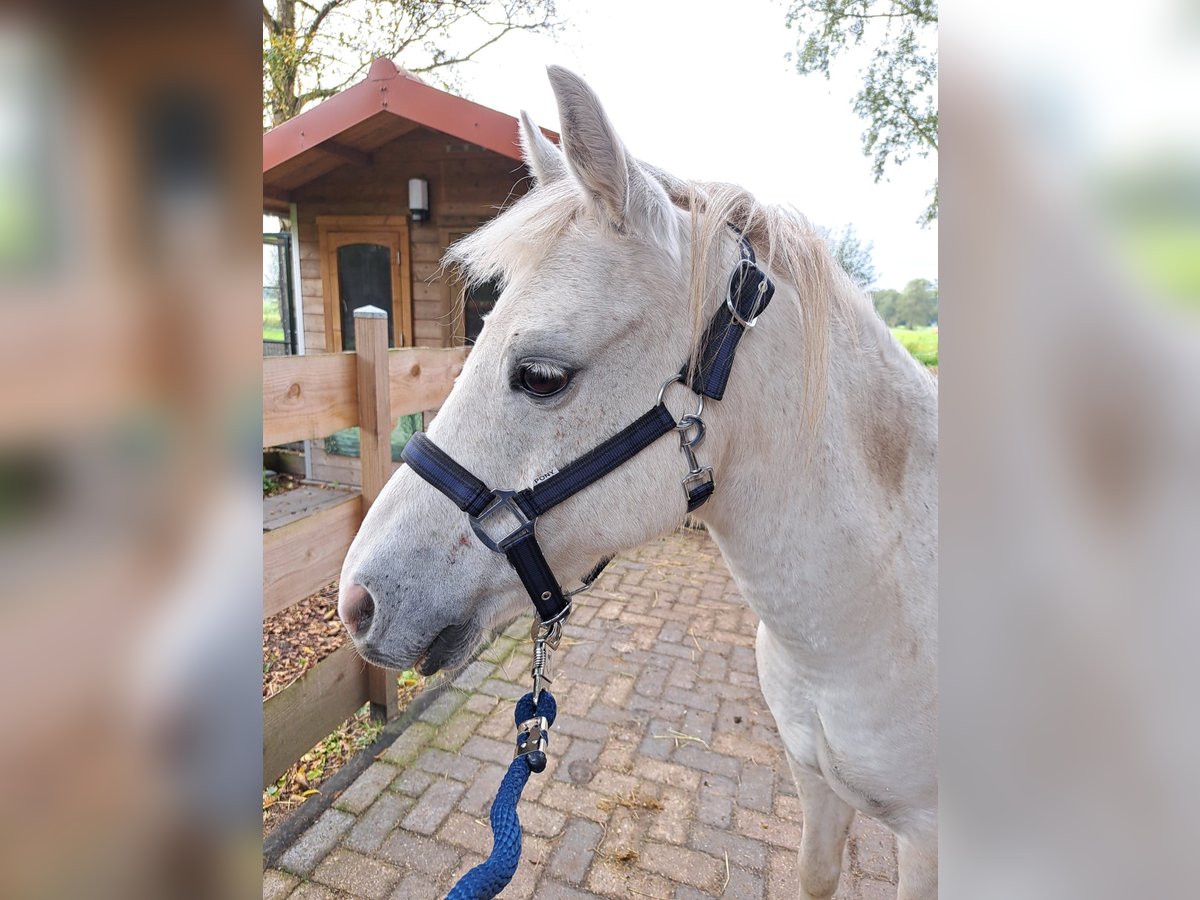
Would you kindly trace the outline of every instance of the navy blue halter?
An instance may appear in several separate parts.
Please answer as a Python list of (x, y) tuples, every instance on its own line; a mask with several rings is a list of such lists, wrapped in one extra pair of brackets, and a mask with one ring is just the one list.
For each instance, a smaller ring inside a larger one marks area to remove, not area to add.
[[(698, 429), (692, 442), (682, 441), (691, 470), (682, 482), (689, 513), (707, 501), (716, 487), (710, 468), (699, 468), (691, 451), (704, 433), (699, 414), (685, 417), (678, 423), (663, 403), (661, 392), (657, 404), (634, 422), (572, 462), (524, 490), (491, 489), (421, 433), (414, 434), (403, 451), (403, 460), (419, 475), (444, 494), (469, 517), (474, 534), (491, 550), (504, 554), (520, 578), (535, 607), (542, 626), (558, 622), (570, 612), (570, 595), (591, 585), (609, 560), (603, 560), (582, 580), (584, 588), (564, 593), (545, 559), (535, 534), (538, 517), (619, 467), (672, 430)], [(758, 265), (749, 242), (739, 233), (740, 259), (730, 276), (726, 299), (707, 325), (694, 366), (687, 362), (674, 379), (686, 382), (698, 396), (718, 400), (723, 397), (739, 341), (769, 304), (775, 289), (770, 279)]]

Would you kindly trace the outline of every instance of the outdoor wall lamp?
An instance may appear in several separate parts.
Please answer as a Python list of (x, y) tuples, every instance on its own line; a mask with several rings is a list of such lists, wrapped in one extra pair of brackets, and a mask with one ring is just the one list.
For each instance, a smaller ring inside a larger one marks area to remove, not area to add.
[(424, 222), (429, 220), (429, 198), (428, 181), (421, 178), (411, 178), (409, 182), (409, 205), (413, 222)]

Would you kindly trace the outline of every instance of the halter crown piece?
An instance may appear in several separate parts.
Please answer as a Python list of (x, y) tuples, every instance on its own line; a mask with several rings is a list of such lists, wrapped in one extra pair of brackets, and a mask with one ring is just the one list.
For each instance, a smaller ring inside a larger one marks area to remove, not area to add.
[[(554, 698), (542, 683), (550, 683), (549, 658), (558, 645), (573, 597), (590, 587), (610, 560), (602, 559), (574, 590), (563, 591), (545, 559), (536, 536), (537, 520), (556, 506), (624, 464), (666, 434), (677, 430), (688, 470), (681, 481), (687, 512), (695, 511), (711, 497), (716, 487), (712, 469), (699, 463), (695, 454), (706, 433), (702, 416), (705, 399), (722, 400), (738, 344), (772, 300), (775, 285), (758, 265), (752, 247), (736, 227), (740, 257), (729, 277), (726, 299), (707, 324), (697, 355), (663, 383), (654, 406), (637, 420), (578, 458), (523, 490), (491, 489), (421, 433), (414, 434), (405, 447), (401, 458), (420, 476), (444, 494), (467, 515), (476, 537), (492, 551), (505, 555), (527, 591), (537, 613), (530, 636), (534, 639), (533, 688), (517, 705), (517, 750), (491, 810), (494, 844), (491, 856), (464, 876), (448, 896), (456, 900), (492, 898), (510, 882), (520, 857), (521, 836), (515, 806), (530, 772), (541, 772), (546, 766), (545, 752), (555, 712)], [(699, 397), (696, 411), (676, 421), (662, 401), (668, 388), (676, 382), (688, 385)]]

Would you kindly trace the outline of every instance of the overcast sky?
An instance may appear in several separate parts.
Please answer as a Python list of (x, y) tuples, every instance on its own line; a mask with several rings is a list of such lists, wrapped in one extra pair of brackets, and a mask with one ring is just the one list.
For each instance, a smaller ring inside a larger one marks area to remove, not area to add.
[(911, 160), (876, 184), (860, 145), (863, 122), (851, 111), (851, 99), (859, 82), (854, 59), (830, 83), (818, 76), (798, 76), (784, 55), (796, 46), (797, 34), (784, 28), (785, 4), (771, 0), (747, 0), (719, 4), (720, 13), (706, 11), (710, 4), (673, 0), (558, 0), (559, 13), (569, 24), (556, 36), (512, 34), (461, 69), (462, 86), (472, 99), (507, 113), (527, 109), (538, 124), (558, 130), (557, 111), (543, 67), (559, 63), (583, 75), (597, 92), (631, 153), (683, 177), (730, 181), (744, 185), (762, 199), (795, 206), (815, 222), (835, 229), (852, 222), (863, 240), (872, 242), (878, 287), (902, 288), (913, 277), (937, 277), (937, 225), (923, 228), (916, 223), (936, 174), (936, 157)]

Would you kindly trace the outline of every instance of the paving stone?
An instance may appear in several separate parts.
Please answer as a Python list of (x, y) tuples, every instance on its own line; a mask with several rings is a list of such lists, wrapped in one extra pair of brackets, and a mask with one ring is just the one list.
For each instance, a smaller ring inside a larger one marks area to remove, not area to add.
[(447, 780), (433, 782), (402, 822), (403, 828), (425, 835), (432, 835), (445, 819), (464, 790), (464, 785)]
[(513, 756), (516, 732), (514, 727), (509, 726), (512, 733), (512, 740), (506, 742), (481, 736), (477, 734), (471, 737), (463, 746), (460, 751), (460, 755), (476, 760), (476, 766), (481, 762), (485, 763), (502, 764), (507, 767)]
[(489, 811), (507, 767), (493, 764), (485, 764), (477, 772), (456, 806), (467, 814), (477, 817), (485, 817)]
[(457, 812), (452, 812), (437, 833), (437, 838), (440, 842), (449, 843), (484, 856), (490, 854), (492, 846), (492, 833), (489, 826), (482, 820)]
[(451, 686), (442, 690), (438, 697), (427, 707), (423, 710), (419, 717), (419, 721), (425, 722), (433, 725), (440, 725), (447, 721), (450, 717), (467, 699), (466, 693), (458, 690)]
[(853, 857), (857, 869), (866, 875), (887, 880), (896, 870), (896, 848), (894, 836), (885, 826), (864, 816), (856, 816), (851, 835), (853, 846)]
[(775, 772), (770, 767), (747, 764), (742, 767), (736, 797), (737, 804), (767, 813), (774, 812), (774, 794)]
[(733, 827), (736, 832), (752, 839), (764, 841), (773, 845), (794, 850), (799, 848), (801, 827), (795, 823), (778, 819), (773, 816), (735, 806)]
[(503, 681), (496, 678), (489, 678), (477, 689), (481, 692), (504, 700), (513, 701), (517, 700), (528, 689), (508, 681)]
[[(602, 748), (599, 743), (581, 740), (576, 740), (571, 743), (568, 751), (564, 754), (559, 754), (560, 763), (554, 774), (555, 779), (561, 781), (568, 781), (577, 784), (587, 784), (594, 775), (597, 761)], [(591, 772), (587, 777), (582, 777), (579, 773), (586, 770)], [(580, 767), (579, 763), (585, 764)]]
[(565, 813), (603, 823), (608, 817), (608, 812), (601, 809), (600, 804), (608, 798), (586, 788), (562, 782), (549, 782), (539, 798), (541, 803)]
[(346, 847), (368, 854), (378, 849), (403, 816), (416, 803), (412, 798), (388, 792), (383, 794), (367, 812), (360, 816), (343, 842)]
[(499, 701), (495, 698), (485, 694), (473, 693), (461, 709), (469, 712), (485, 716), (491, 714), (496, 708)]
[(802, 822), (802, 808), (797, 797), (783, 793), (784, 782), (791, 783), (791, 773), (785, 773), (780, 776), (780, 783), (776, 790), (774, 813), (780, 818), (796, 822)]
[(375, 762), (364, 771), (333, 803), (336, 808), (356, 815), (361, 813), (369, 807), (379, 795), (395, 778), (399, 770), (394, 766), (381, 762)]
[(692, 797), (680, 789), (672, 788), (662, 788), (658, 798), (663, 807), (656, 812), (647, 835), (652, 839), (668, 843), (681, 845), (687, 842), (689, 827), (694, 818)]
[(284, 900), (298, 883), (298, 879), (290, 874), (274, 869), (269, 869), (264, 872), (263, 883), (263, 900)]
[(698, 789), (701, 779), (701, 774), (692, 769), (676, 764), (653, 759), (642, 758), (637, 761), (636, 770), (637, 776), (666, 785), (683, 789), (694, 793)]
[(571, 884), (578, 885), (583, 882), (596, 850), (604, 833), (603, 828), (597, 823), (574, 818), (566, 824), (561, 836), (555, 842), (554, 848), (546, 865), (546, 871), (554, 877)]
[(327, 809), (280, 858), (279, 867), (295, 875), (308, 876), (318, 864), (333, 848), (343, 834), (351, 828), (355, 820), (352, 815), (335, 809)]
[(457, 753), (451, 753), (431, 747), (423, 751), (414, 764), (417, 768), (435, 776), (439, 776), (467, 782), (473, 779), (479, 768), (479, 762), (475, 760)]
[(384, 900), (403, 874), (397, 868), (374, 858), (347, 850), (336, 850), (327, 857), (314, 872), (313, 879), (366, 900)]
[(706, 853), (714, 857), (722, 858), (727, 853), (731, 865), (735, 865), (760, 871), (766, 867), (768, 856), (767, 847), (763, 842), (755, 840), (721, 829), (698, 824), (692, 828), (689, 844), (692, 848)]
[(761, 874), (746, 869), (731, 867), (728, 880), (720, 896), (734, 900), (759, 900), (765, 896), (765, 880)]
[(856, 900), (895, 900), (897, 893), (897, 888), (895, 884), (870, 878), (865, 878), (856, 885)]
[(697, 817), (700, 822), (713, 827), (725, 829), (731, 827), (733, 818), (733, 798), (702, 786), (698, 794), (697, 807)]
[(715, 714), (718, 708), (719, 699), (708, 689), (722, 687), (718, 685), (706, 686), (705, 691), (699, 691), (692, 688), (685, 688), (669, 685), (663, 691), (662, 698), (666, 701), (678, 704), (685, 713), (688, 709), (696, 707)]
[(563, 832), (567, 818), (564, 813), (536, 803), (523, 802), (520, 807), (520, 818), (523, 828), (527, 833), (547, 838), (556, 838)]
[(795, 900), (799, 892), (798, 865), (798, 849), (787, 850), (773, 847), (769, 854), (767, 877), (767, 897), (771, 900)]
[(413, 760), (429, 743), (434, 731), (433, 726), (423, 722), (414, 722), (407, 727), (397, 738), (379, 757), (384, 761), (399, 766), (404, 766)]
[(631, 900), (636, 897), (669, 898), (673, 896), (675, 885), (669, 880), (660, 875), (654, 874), (630, 863), (597, 858), (591, 866), (584, 887), (600, 895), (618, 900)]
[(310, 882), (303, 882), (289, 896), (289, 900), (336, 900), (340, 896), (323, 885)]
[(664, 876), (677, 883), (688, 884), (714, 894), (723, 882), (724, 863), (708, 855), (688, 848), (648, 841), (642, 846), (639, 862), (640, 866)]
[(399, 882), (391, 896), (390, 900), (440, 900), (444, 897), (446, 892), (435, 883), (430, 881), (427, 877), (416, 875), (408, 875)]
[(494, 671), (496, 665), (477, 658), (453, 679), (453, 686), (464, 691), (471, 692), (480, 686)]
[(411, 767), (402, 770), (390, 786), (391, 790), (413, 797), (419, 796), (428, 786), (434, 778), (428, 773)]
[(398, 828), (385, 842), (376, 855), (407, 870), (419, 872), (427, 876), (438, 876), (443, 875), (458, 866), (462, 855), (458, 848)]
[(709, 750), (690, 742), (674, 751), (673, 761), (683, 765), (692, 767), (711, 774), (722, 775), (735, 779), (739, 776), (742, 766), (739, 759)]
[(578, 889), (550, 879), (542, 879), (539, 894), (547, 900), (599, 900), (600, 896), (584, 890)]
[(671, 736), (671, 730), (678, 730), (673, 723), (657, 718), (652, 718), (649, 722), (645, 735), (638, 749), (639, 756), (665, 761), (669, 759), (675, 743)]
[(466, 741), (475, 731), (482, 720), (482, 716), (476, 715), (460, 709), (443, 725), (439, 728), (432, 741), (432, 747), (450, 752), (458, 751)]
[(592, 722), (582, 719), (575, 718), (561, 713), (553, 727), (554, 733), (577, 737), (592, 741), (603, 741), (608, 738), (609, 731), (608, 727), (602, 723)]

